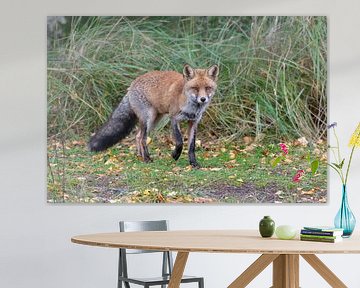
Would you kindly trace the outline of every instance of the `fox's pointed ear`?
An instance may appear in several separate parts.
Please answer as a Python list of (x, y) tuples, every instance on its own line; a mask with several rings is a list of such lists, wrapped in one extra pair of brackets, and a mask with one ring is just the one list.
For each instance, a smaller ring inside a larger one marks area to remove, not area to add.
[(186, 64), (185, 63), (183, 70), (183, 75), (186, 80), (190, 80), (194, 78), (195, 76), (195, 71), (190, 65)]
[(218, 65), (213, 65), (209, 68), (208, 68), (207, 72), (208, 76), (214, 80), (215, 81), (217, 80), (219, 73), (219, 69)]

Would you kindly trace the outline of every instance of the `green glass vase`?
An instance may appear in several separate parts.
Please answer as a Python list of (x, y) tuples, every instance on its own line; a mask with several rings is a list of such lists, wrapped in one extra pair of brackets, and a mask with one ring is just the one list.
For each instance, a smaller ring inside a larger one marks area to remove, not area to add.
[(273, 233), (274, 235), (275, 227), (275, 223), (271, 218), (270, 216), (264, 216), (264, 217), (259, 223), (259, 231), (261, 236), (264, 237), (272, 237)]

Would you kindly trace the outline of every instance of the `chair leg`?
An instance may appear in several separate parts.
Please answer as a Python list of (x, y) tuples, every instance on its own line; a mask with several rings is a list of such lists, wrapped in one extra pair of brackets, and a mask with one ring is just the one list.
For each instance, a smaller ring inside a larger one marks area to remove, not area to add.
[(200, 288), (204, 288), (204, 280), (205, 279), (201, 278), (198, 283), (198, 287)]

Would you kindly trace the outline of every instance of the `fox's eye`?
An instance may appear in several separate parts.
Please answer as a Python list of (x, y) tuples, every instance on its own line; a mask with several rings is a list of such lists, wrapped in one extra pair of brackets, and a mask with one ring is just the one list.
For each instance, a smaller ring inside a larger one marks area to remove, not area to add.
[(197, 87), (192, 87), (191, 89), (195, 91), (195, 92), (199, 92), (199, 88)]
[(205, 91), (211, 91), (212, 89), (212, 88), (208, 86), (204, 88), (207, 90)]

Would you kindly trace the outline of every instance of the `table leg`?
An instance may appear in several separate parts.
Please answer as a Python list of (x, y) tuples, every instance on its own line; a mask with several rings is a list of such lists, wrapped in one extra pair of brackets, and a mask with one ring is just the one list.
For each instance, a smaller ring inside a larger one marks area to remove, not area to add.
[[(263, 254), (252, 264), (234, 281), (227, 288), (244, 288), (273, 261), (273, 286), (270, 288), (299, 288), (299, 255), (295, 254)], [(347, 288), (347, 286), (314, 254), (300, 254), (333, 288)]]
[(282, 254), (274, 260), (273, 265), (273, 284), (272, 288), (299, 288), (299, 255), (293, 254)]
[(280, 255), (277, 254), (263, 254), (244, 271), (241, 275), (228, 286), (228, 288), (243, 288), (245, 287), (259, 274), (271, 263)]
[(301, 256), (322, 276), (324, 280), (326, 280), (331, 287), (338, 288), (347, 288), (347, 286), (329, 269), (316, 255), (312, 254), (302, 254)]
[(189, 252), (178, 252), (176, 258), (173, 269), (168, 287), (169, 288), (179, 288), (184, 271), (186, 263), (188, 258)]

